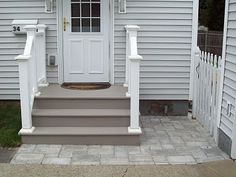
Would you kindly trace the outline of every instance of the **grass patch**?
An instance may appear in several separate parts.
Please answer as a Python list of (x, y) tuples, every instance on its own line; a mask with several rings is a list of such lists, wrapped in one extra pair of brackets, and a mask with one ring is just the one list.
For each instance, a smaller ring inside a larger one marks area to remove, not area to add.
[(3, 147), (16, 147), (20, 145), (21, 143), (21, 139), (18, 133), (21, 128), (21, 120), (20, 107), (17, 105), (8, 105), (2, 106), (1, 104), (0, 109), (0, 146)]

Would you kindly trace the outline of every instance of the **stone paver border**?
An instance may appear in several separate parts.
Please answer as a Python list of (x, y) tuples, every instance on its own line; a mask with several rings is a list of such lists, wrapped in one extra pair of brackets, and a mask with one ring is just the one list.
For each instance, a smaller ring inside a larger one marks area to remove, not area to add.
[(228, 159), (229, 157), (218, 148), (213, 139), (208, 133), (196, 120), (192, 120), (186, 117), (177, 116), (173, 117), (150, 116), (146, 117), (142, 117), (141, 120), (144, 134), (141, 137), (141, 146), (96, 146), (74, 145), (23, 145), (21, 146), (11, 162), (13, 164), (38, 164), (75, 165), (134, 165), (185, 164), (194, 164)]

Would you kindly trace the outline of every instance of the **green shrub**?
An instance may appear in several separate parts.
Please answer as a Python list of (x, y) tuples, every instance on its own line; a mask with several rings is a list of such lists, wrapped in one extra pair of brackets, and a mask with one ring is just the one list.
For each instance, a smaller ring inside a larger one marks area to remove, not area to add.
[(0, 109), (0, 146), (3, 147), (15, 147), (20, 145), (21, 140), (19, 135), (18, 134), (19, 131), (21, 127), (20, 108), (19, 106), (15, 105), (8, 105), (6, 106), (1, 106)]

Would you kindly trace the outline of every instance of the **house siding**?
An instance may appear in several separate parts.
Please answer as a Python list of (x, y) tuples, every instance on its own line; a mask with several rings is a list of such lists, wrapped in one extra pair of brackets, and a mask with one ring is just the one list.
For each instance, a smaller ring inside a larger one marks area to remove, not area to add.
[[(26, 20), (34, 19), (38, 19), (40, 24), (45, 24), (48, 26), (47, 33), (47, 54), (56, 54), (57, 50), (57, 28), (56, 13), (49, 14), (45, 13), (45, 0), (0, 0), (0, 99), (19, 99), (19, 81), (18, 64), (14, 59), (17, 55), (22, 54), (25, 46), (26, 36), (24, 35), (16, 35), (12, 33), (11, 22), (15, 19), (28, 19)], [(57, 67), (48, 67), (47, 74), (49, 82), (53, 83), (57, 83)]]
[[(114, 59), (114, 80), (117, 85), (123, 84), (125, 79), (125, 55), (126, 51), (125, 46), (126, 36), (124, 26), (131, 24), (142, 27), (138, 33), (138, 43), (139, 53), (144, 58), (141, 62), (141, 99), (154, 100), (189, 100), (189, 94), (190, 76), (191, 54), (192, 32), (193, 8), (193, 0), (127, 0), (127, 14), (118, 14), (118, 0), (114, 0)], [(11, 21), (14, 19), (39, 19), (39, 23), (45, 24), (49, 27), (47, 33), (47, 53), (52, 54), (56, 53), (57, 48), (56, 13), (48, 14), (44, 13), (44, 4), (45, 0), (0, 0), (0, 84), (0, 99), (19, 99), (18, 64), (14, 61), (14, 57), (23, 52), (25, 41), (25, 37), (12, 34), (11, 29)], [(58, 79), (57, 67), (48, 68), (48, 78), (50, 82), (56, 83)]]
[(127, 14), (118, 14), (118, 0), (115, 0), (115, 50), (115, 84), (122, 84), (125, 79), (125, 36), (124, 25), (137, 25), (141, 28), (138, 33), (138, 44), (139, 54), (143, 56), (143, 60), (141, 62), (141, 83), (140, 87), (141, 99), (164, 100), (188, 100), (189, 96), (190, 75), (191, 53), (192, 31), (193, 0), (127, 0)]
[[(229, 0), (228, 19), (227, 29), (226, 48), (225, 69), (224, 78), (222, 106), (221, 113), (221, 117), (220, 128), (225, 134), (231, 138), (232, 138), (232, 134), (235, 116), (235, 110), (236, 104), (235, 106), (236, 88), (236, 69), (235, 71), (236, 65), (236, 0)], [(227, 102), (229, 102), (233, 104), (233, 108), (231, 116), (227, 116)]]

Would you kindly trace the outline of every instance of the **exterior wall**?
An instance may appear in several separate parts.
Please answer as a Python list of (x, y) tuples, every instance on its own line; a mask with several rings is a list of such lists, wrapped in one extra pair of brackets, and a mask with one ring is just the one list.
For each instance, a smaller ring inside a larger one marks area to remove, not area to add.
[[(227, 152), (234, 158), (236, 158), (235, 144), (236, 142), (236, 104), (235, 106), (236, 100), (236, 0), (226, 0), (225, 26), (224, 38), (223, 55), (222, 54), (224, 61), (225, 59), (224, 66), (223, 86), (222, 91), (222, 102), (220, 115), (220, 119), (219, 142), (219, 146), (224, 148), (223, 150), (227, 151), (232, 150), (232, 152)], [(227, 115), (227, 103), (233, 104), (231, 112), (231, 115)], [(227, 136), (229, 138), (222, 138), (221, 134), (225, 134), (223, 137)], [(228, 146), (233, 146), (231, 147)]]
[(192, 31), (193, 0), (172, 0), (168, 1), (162, 0), (127, 0), (127, 14), (118, 14), (118, 0), (115, 0), (115, 83), (120, 84), (124, 82), (125, 72), (125, 38), (124, 25), (139, 25), (141, 28), (138, 34), (138, 42), (139, 54), (143, 56), (143, 61), (141, 61), (141, 99), (164, 100), (188, 100), (189, 96), (191, 53)]
[[(140, 53), (145, 59), (141, 62), (141, 99), (156, 100), (189, 100), (190, 75), (191, 55), (192, 32), (193, 10), (193, 0), (148, 0), (127, 0), (127, 14), (118, 14), (118, 0), (114, 0), (115, 10), (114, 20), (115, 30), (115, 45), (115, 58), (114, 65), (115, 84), (123, 84), (125, 75), (125, 31), (124, 26), (130, 24), (139, 25), (141, 28), (138, 34), (138, 46)], [(39, 23), (43, 23), (48, 25), (47, 38), (47, 53), (52, 54), (56, 53), (57, 48), (56, 13), (48, 14), (44, 13), (44, 4), (45, 0), (10, 0), (8, 1), (0, 0), (0, 92), (0, 99), (19, 99), (19, 94), (18, 67), (16, 62), (14, 61), (14, 57), (23, 52), (25, 41), (25, 36), (16, 36), (11, 33), (11, 21), (14, 19), (39, 19)], [(48, 78), (50, 82), (57, 82), (57, 67), (48, 68)]]
[[(220, 127), (224, 132), (227, 136), (232, 137), (232, 133), (235, 115), (235, 110), (236, 104), (235, 106), (236, 86), (236, 34), (236, 0), (230, 0), (229, 2), (228, 15), (227, 13), (228, 19), (228, 23), (226, 27), (227, 32), (226, 41), (225, 46), (226, 44), (225, 53), (225, 68), (224, 79), (223, 92), (222, 99), (221, 118)], [(233, 107), (231, 116), (227, 116), (227, 102), (233, 103)]]
[[(56, 40), (57, 42), (56, 21), (56, 13), (48, 14), (44, 13), (45, 0), (0, 0), (0, 99), (19, 99), (19, 87), (18, 68), (18, 64), (14, 59), (17, 55), (22, 54), (25, 45), (26, 37), (25, 35), (14, 35), (11, 31), (11, 23), (13, 19), (38, 19), (40, 23), (48, 25), (47, 34), (47, 54), (55, 54), (57, 49)], [(57, 82), (57, 67), (49, 67), (48, 70), (48, 78), (50, 82)]]

